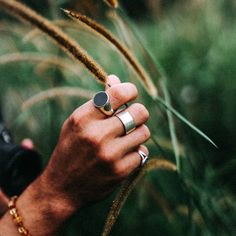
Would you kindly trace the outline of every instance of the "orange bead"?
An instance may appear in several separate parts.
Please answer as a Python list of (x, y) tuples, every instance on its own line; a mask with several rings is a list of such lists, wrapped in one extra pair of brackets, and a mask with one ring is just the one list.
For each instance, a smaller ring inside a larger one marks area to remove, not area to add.
[(28, 231), (23, 227), (19, 227), (18, 230), (19, 233), (23, 235), (28, 235)]
[(17, 225), (18, 225), (22, 223), (22, 218), (19, 216), (17, 216), (14, 220)]
[(13, 197), (12, 197), (8, 204), (9, 210), (10, 215), (11, 215), (14, 222), (17, 228), (18, 232), (22, 235), (31, 236), (28, 231), (24, 226), (22, 221), (22, 217), (19, 216), (17, 211), (16, 204), (17, 196)]
[(9, 212), (11, 216), (12, 215), (13, 217), (17, 217), (17, 212), (16, 208), (12, 208)]

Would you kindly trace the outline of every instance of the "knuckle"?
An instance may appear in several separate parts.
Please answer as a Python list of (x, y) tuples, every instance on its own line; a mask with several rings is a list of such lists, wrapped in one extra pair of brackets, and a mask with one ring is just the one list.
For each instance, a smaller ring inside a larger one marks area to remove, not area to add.
[(135, 110), (135, 114), (136, 113), (145, 121), (147, 121), (149, 117), (149, 113), (145, 106), (143, 104), (139, 103), (134, 103), (136, 104), (133, 104)]
[(84, 128), (81, 133), (81, 134), (87, 142), (88, 144), (100, 149), (106, 141), (106, 135), (103, 131), (103, 127), (99, 121), (93, 121), (87, 122), (87, 118), (82, 121), (82, 127), (84, 127)]
[(75, 114), (77, 113), (74, 113), (70, 115), (68, 119), (68, 123), (70, 127), (72, 130), (73, 131), (77, 132), (81, 130), (81, 122), (80, 118)]
[(119, 178), (122, 178), (126, 176), (126, 172), (122, 166), (116, 163), (116, 165), (115, 163), (112, 167), (112, 174)]
[(94, 132), (90, 132), (88, 130), (86, 136), (85, 134), (85, 139), (86, 139), (88, 144), (94, 147), (99, 148), (101, 146), (103, 139), (103, 137), (102, 137), (98, 134)]
[(108, 150), (105, 148), (101, 147), (98, 152), (98, 157), (100, 160), (101, 161), (104, 163), (111, 164), (113, 161), (115, 154), (109, 150)]
[(74, 126), (76, 123), (75, 114), (73, 113), (69, 116), (68, 121), (69, 125)]
[(88, 120), (86, 116), (83, 112), (80, 111), (80, 108), (77, 109), (70, 115), (68, 119), (68, 123), (70, 126), (73, 132), (74, 131), (79, 132), (86, 129), (87, 123), (88, 125)]

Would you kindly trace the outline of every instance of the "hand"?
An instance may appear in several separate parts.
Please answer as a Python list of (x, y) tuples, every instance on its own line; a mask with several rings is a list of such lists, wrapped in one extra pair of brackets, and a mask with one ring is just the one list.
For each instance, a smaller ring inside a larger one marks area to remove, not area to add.
[[(133, 171), (139, 167), (141, 160), (137, 150), (141, 150), (148, 155), (148, 149), (142, 144), (149, 139), (150, 135), (149, 129), (144, 124), (147, 120), (149, 116), (147, 109), (142, 105), (136, 103), (127, 108), (130, 113), (133, 117), (137, 127), (132, 133), (124, 136), (124, 128), (122, 123), (116, 116), (108, 117), (95, 108), (91, 100), (86, 103), (74, 111), (72, 115), (67, 119), (63, 125), (58, 143), (45, 170), (20, 196), (17, 202), (17, 207), (24, 221), (24, 225), (34, 236), (56, 235), (65, 221), (78, 209), (105, 197), (125, 178)], [(109, 95), (113, 109), (117, 109), (126, 103), (134, 100), (138, 94), (136, 87), (130, 83), (120, 83), (117, 77), (109, 76), (109, 84), (113, 86), (105, 89)], [(6, 213), (0, 221), (0, 232), (6, 235), (19, 235), (9, 214)]]
[[(150, 135), (149, 129), (144, 124), (147, 120), (149, 116), (147, 109), (141, 104), (133, 104), (127, 109), (133, 117), (137, 126), (136, 130), (127, 135), (124, 135), (124, 128), (121, 122), (116, 116), (108, 117), (96, 108), (95, 108), (91, 100), (86, 103), (75, 110), (71, 116), (64, 122), (58, 143), (55, 149), (48, 165), (41, 178), (45, 190), (52, 196), (67, 202), (70, 207), (72, 206), (77, 209), (103, 198), (107, 195), (125, 178), (140, 165), (140, 158), (138, 152), (139, 149), (148, 155), (148, 149), (144, 146), (139, 146), (149, 139)], [(138, 94), (136, 87), (130, 83), (120, 83), (119, 78), (110, 75), (109, 80), (110, 87), (105, 88), (110, 97), (110, 101), (113, 109), (117, 109), (126, 103), (135, 99)]]

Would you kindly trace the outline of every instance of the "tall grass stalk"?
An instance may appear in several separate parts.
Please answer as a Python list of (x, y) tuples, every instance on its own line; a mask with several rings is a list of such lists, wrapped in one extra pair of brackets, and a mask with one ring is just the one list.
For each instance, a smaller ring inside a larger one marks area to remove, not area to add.
[[(159, 97), (161, 92), (163, 93), (164, 97), (165, 100), (168, 105), (171, 106), (171, 101), (170, 97), (169, 92), (166, 86), (166, 76), (164, 76), (164, 70), (161, 68), (159, 69), (151, 56), (144, 45), (143, 44), (139, 39), (138, 43), (141, 49), (143, 56), (145, 59), (152, 73), (152, 77), (157, 78), (157, 82), (159, 82), (160, 86), (159, 93)], [(168, 121), (169, 128), (171, 139), (172, 144), (176, 161), (177, 167), (178, 172), (180, 172), (180, 160), (179, 158), (180, 154), (178, 143), (173, 116), (173, 114), (168, 110), (166, 110)], [(127, 35), (130, 35), (130, 37), (134, 38), (134, 35), (131, 29), (124, 22), (119, 16), (116, 11), (112, 11), (109, 15), (110, 18), (117, 27), (117, 29), (122, 28), (119, 30), (126, 40), (127, 42), (128, 38)], [(130, 40), (128, 42), (130, 45)]]
[(176, 171), (176, 165), (166, 160), (162, 159), (152, 158), (154, 159), (149, 160), (143, 168), (139, 171), (130, 176), (127, 180), (125, 180), (120, 189), (112, 205), (109, 213), (106, 220), (104, 228), (102, 234), (102, 236), (108, 236), (110, 233), (119, 215), (121, 210), (125, 203), (128, 197), (137, 184), (144, 176), (147, 172), (154, 170), (162, 169), (170, 171)]
[[(78, 31), (78, 24), (74, 23), (74, 24), (69, 20), (64, 20), (58, 19), (53, 21), (53, 24), (61, 28), (66, 29), (77, 29)], [(41, 33), (43, 32), (38, 29), (33, 29), (30, 31), (24, 36), (23, 41), (26, 42), (30, 41), (37, 37), (38, 35), (43, 34)]]
[(117, 48), (117, 50), (121, 53), (131, 66), (140, 78), (145, 87), (147, 92), (154, 98), (156, 98), (158, 94), (158, 92), (156, 88), (148, 74), (129, 49), (117, 39), (117, 37), (112, 34), (109, 30), (104, 27), (88, 17), (75, 12), (64, 9), (62, 9), (65, 13), (73, 19), (77, 20), (84, 25), (92, 32), (104, 38), (113, 45)]
[[(114, 11), (112, 11), (109, 15), (110, 19), (112, 20), (114, 24), (118, 26), (118, 28), (122, 28), (121, 33), (123, 33), (126, 39), (128, 39), (126, 35), (130, 35), (131, 36), (133, 40), (135, 38), (137, 42), (146, 61), (146, 63), (149, 67), (152, 77), (157, 78), (157, 87), (160, 87), (159, 91), (159, 95), (160, 97), (162, 92), (163, 93), (164, 99), (169, 106), (171, 106), (171, 100), (168, 89), (167, 90), (166, 83), (166, 77), (163, 68), (156, 64), (146, 48), (143, 44), (141, 40), (135, 36), (133, 32), (119, 15)], [(166, 111), (167, 115), (170, 134), (171, 140), (176, 161), (177, 167), (178, 172), (180, 172), (180, 158), (178, 141), (174, 122), (173, 114), (167, 109)]]
[(119, 14), (118, 16), (117, 11), (112, 10), (107, 13), (107, 16), (113, 23), (120, 38), (121, 36), (123, 40), (123, 41), (127, 46), (130, 50), (133, 50), (138, 49), (134, 47), (137, 46), (133, 44), (134, 41), (132, 37), (133, 35), (131, 31), (130, 33), (130, 30), (122, 19), (120, 19)]
[(88, 55), (86, 51), (79, 46), (79, 44), (72, 39), (59, 28), (45, 18), (41, 16), (31, 9), (23, 4), (19, 2), (12, 0), (0, 0), (0, 8), (7, 11), (12, 15), (29, 23), (36, 27), (48, 35), (50, 39), (51, 39), (58, 44), (60, 48), (61, 48), (71, 56), (78, 61), (84, 65), (94, 76), (101, 84), (106, 84), (107, 80), (107, 75), (103, 68), (94, 61), (91, 56)]
[(77, 97), (87, 99), (91, 99), (94, 93), (94, 92), (87, 90), (79, 88), (63, 87), (58, 87), (60, 88), (54, 87), (56, 88), (46, 90), (39, 93), (31, 97), (22, 103), (21, 107), (22, 111), (25, 111), (29, 109), (40, 102), (50, 99), (53, 99), (57, 97), (66, 97), (64, 96)]
[[(160, 63), (156, 62), (154, 62), (152, 54), (149, 52), (143, 44), (138, 33), (132, 25), (130, 25), (129, 21), (126, 15), (122, 9), (119, 11), (122, 13), (122, 17), (121, 17), (115, 13), (111, 15), (112, 19), (115, 21), (120, 20), (118, 21), (122, 22), (125, 27), (129, 29), (129, 33), (130, 31), (139, 44), (145, 57), (147, 60), (151, 70), (153, 72), (152, 76), (154, 76), (160, 84), (160, 88), (159, 93), (163, 92), (164, 96), (164, 100), (160, 95), (153, 99), (153, 100), (158, 102), (159, 104), (161, 103), (167, 111), (171, 112), (174, 115), (193, 130), (210, 143), (217, 148), (217, 145), (203, 132), (182, 115), (175, 109), (172, 107), (171, 103), (166, 102), (166, 95), (168, 96), (166, 92), (170, 93), (166, 89), (165, 95), (163, 90), (164, 88), (162, 83), (166, 78), (166, 74)], [(177, 135), (176, 137), (174, 126), (174, 122), (171, 123), (173, 124), (169, 124), (171, 134), (175, 140), (172, 141), (173, 145), (173, 148), (176, 149)], [(179, 152), (177, 149), (175, 152), (176, 160), (179, 160)], [(172, 120), (171, 115), (167, 113), (167, 115), (170, 119), (170, 121)], [(157, 103), (154, 104), (158, 105)]]
[[(174, 152), (177, 168), (178, 173), (182, 172), (181, 171), (181, 168), (180, 153), (178, 142), (175, 125), (173, 115), (171, 111), (167, 109), (166, 111), (167, 115), (169, 128), (171, 139), (172, 144)], [(166, 82), (167, 82), (165, 78), (163, 78), (160, 82), (164, 95), (165, 100), (167, 105), (170, 106), (171, 106), (171, 100), (168, 89), (167, 90)]]
[(154, 100), (156, 101), (160, 104), (166, 109), (173, 113), (173, 114), (187, 125), (202, 137), (214, 146), (214, 147), (218, 148), (218, 147), (204, 132), (199, 129), (189, 121), (175, 109), (164, 101), (161, 97), (158, 97)]
[(37, 63), (44, 63), (48, 64), (68, 70), (78, 75), (82, 72), (76, 68), (71, 64), (70, 64), (65, 60), (55, 56), (47, 54), (46, 55), (42, 55), (38, 53), (25, 53), (19, 52), (21, 53), (15, 53), (5, 54), (1, 56), (0, 57), (0, 65), (10, 64), (18, 62)]

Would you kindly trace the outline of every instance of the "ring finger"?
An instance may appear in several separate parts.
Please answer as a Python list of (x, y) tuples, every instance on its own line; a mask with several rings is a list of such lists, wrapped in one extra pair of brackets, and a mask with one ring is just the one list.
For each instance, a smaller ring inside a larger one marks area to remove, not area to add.
[(124, 156), (128, 153), (134, 151), (139, 146), (147, 141), (150, 137), (150, 133), (149, 128), (145, 125), (141, 125), (135, 130), (131, 133), (127, 135), (120, 137), (115, 138), (112, 145), (118, 150), (119, 150), (119, 156), (120, 158)]
[(119, 172), (121, 177), (127, 177), (132, 171), (141, 166), (142, 166), (142, 160), (140, 156), (139, 151), (141, 151), (146, 155), (148, 156), (149, 154), (148, 148), (144, 145), (140, 145), (136, 150), (127, 154), (121, 159), (116, 162), (117, 173), (118, 172)]

